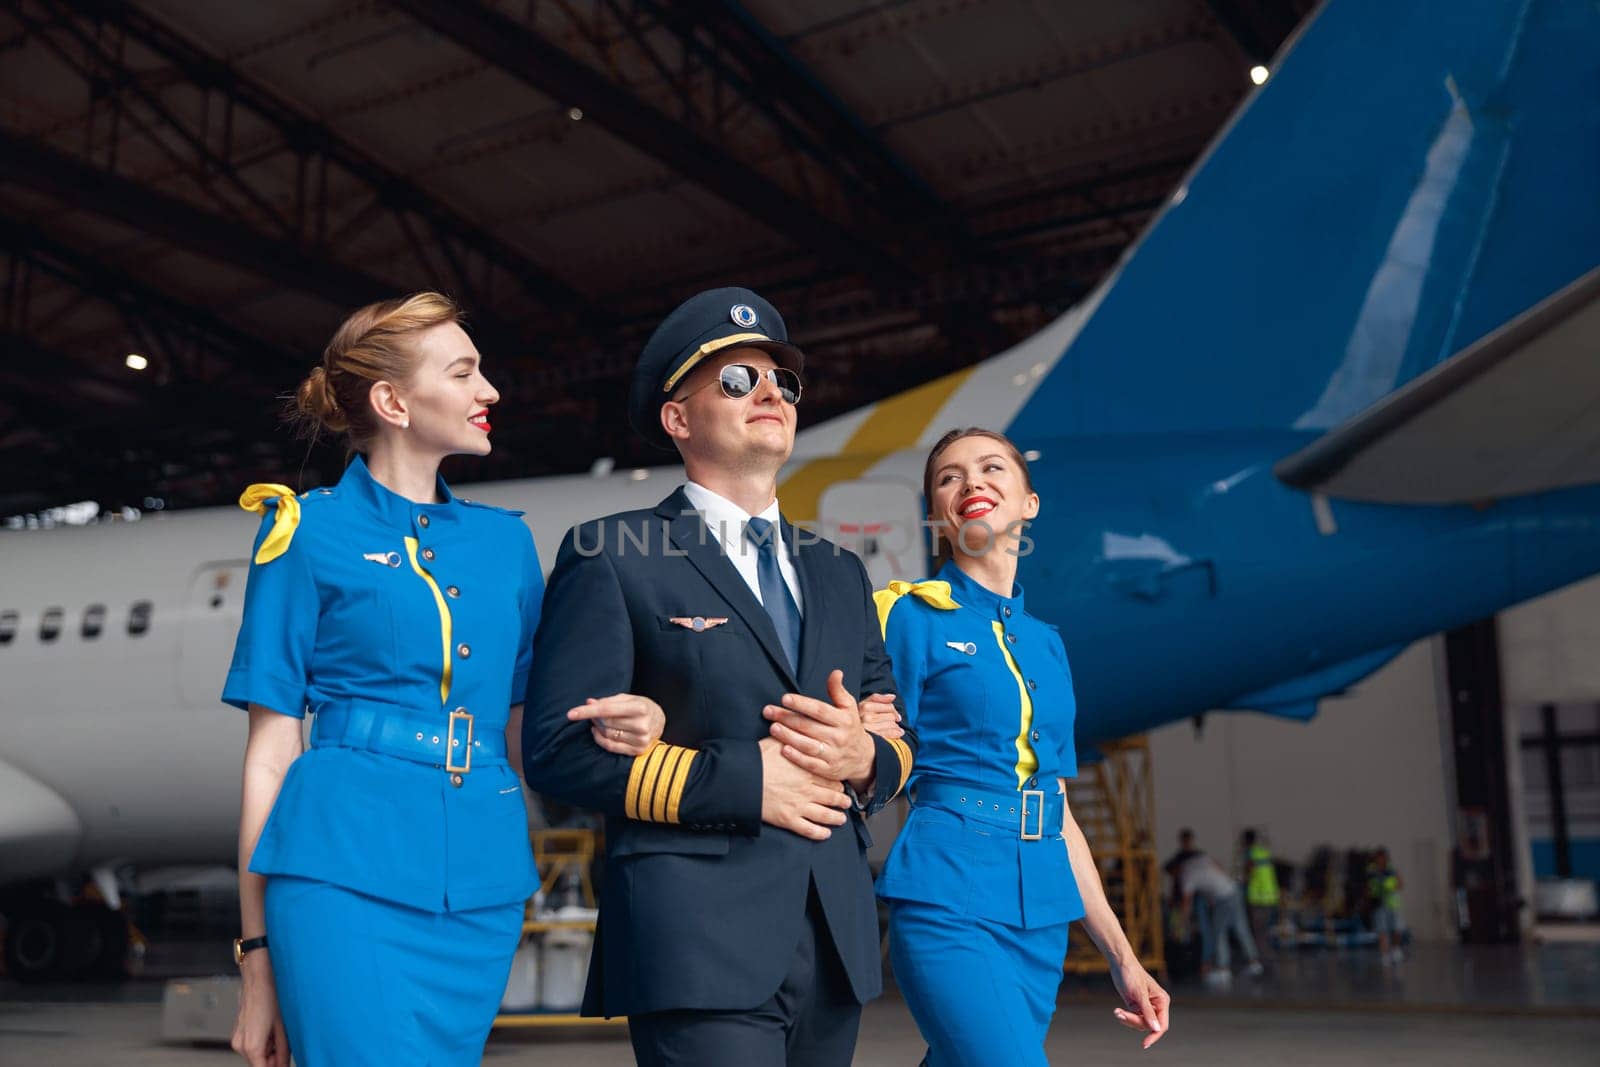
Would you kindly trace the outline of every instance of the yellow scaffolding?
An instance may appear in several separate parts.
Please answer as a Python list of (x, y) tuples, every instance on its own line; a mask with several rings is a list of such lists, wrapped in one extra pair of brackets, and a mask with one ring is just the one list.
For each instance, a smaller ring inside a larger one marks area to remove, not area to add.
[[(1153, 974), (1165, 973), (1160, 874), (1154, 843), (1154, 790), (1152, 760), (1147, 738), (1141, 736), (1098, 745), (1102, 759), (1081, 769), (1078, 778), (1068, 781), (1068, 799), (1072, 813), (1087, 839), (1111, 906), (1121, 920), (1129, 940), (1143, 965)], [(1107, 963), (1079, 923), (1072, 926), (1065, 971), (1072, 974), (1106, 973)]]
[[(575, 871), (579, 880), (584, 907), (595, 907), (595, 897), (590, 872), (597, 850), (596, 833), (587, 829), (546, 829), (532, 832), (531, 837), (536, 867), (541, 877), (541, 890), (547, 896), (566, 872)], [(493, 1024), (496, 1029), (513, 1029), (559, 1027), (601, 1027), (626, 1025), (625, 1016), (608, 1019), (583, 1017), (573, 1012), (500, 1013)], [(531, 899), (525, 906), (523, 937), (560, 929), (581, 929), (593, 932), (594, 923), (589, 921), (546, 921), (533, 919)]]

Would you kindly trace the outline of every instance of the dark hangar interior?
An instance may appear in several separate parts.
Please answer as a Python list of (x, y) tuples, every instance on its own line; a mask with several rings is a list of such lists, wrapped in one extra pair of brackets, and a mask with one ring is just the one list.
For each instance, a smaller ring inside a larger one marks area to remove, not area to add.
[(458, 298), (500, 393), (494, 456), (453, 474), (476, 481), (582, 471), (603, 456), (627, 467), (665, 459), (628, 432), (621, 406), (627, 372), (654, 323), (682, 298), (711, 285), (748, 284), (773, 300), (810, 356), (802, 427), (933, 378), (1019, 342), (1083, 296), (1116, 263), (1249, 89), (1251, 66), (1266, 63), (1314, 5), (1308, 0), (1139, 0), (1119, 4), (1039, 0), (506, 0), (289, 0), (267, 4), (198, 4), (181, 0), (5, 0), (0, 7), (0, 229), (5, 289), (0, 395), (0, 517), (16, 517), (91, 497), (104, 509), (224, 504), (251, 480), (317, 485), (337, 477), (341, 450), (294, 440), (278, 420), (281, 405), (346, 311), (371, 300), (432, 287)]

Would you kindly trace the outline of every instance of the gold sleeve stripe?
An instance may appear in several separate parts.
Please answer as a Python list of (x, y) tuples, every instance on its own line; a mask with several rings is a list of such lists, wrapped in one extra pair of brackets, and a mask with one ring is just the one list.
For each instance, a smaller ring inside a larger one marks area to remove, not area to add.
[(684, 750), (676, 746), (667, 746), (669, 750), (656, 781), (650, 807), (649, 820), (656, 822), (665, 822), (668, 794), (672, 778), (678, 765), (682, 760)]
[(913, 768), (913, 757), (911, 749), (902, 739), (888, 739), (888, 743), (895, 753), (900, 765), (897, 785), (892, 796), (898, 794), (904, 787)]
[(640, 820), (653, 821), (653, 797), (661, 781), (662, 769), (671, 753), (671, 746), (663, 744), (657, 747), (652, 755), (652, 760), (647, 766), (643, 779), (637, 804)]
[(698, 750), (685, 748), (679, 750), (685, 755), (677, 766), (668, 789), (666, 813), (666, 822), (675, 824), (679, 822), (679, 811), (682, 795), (687, 782), (690, 767), (699, 754)]
[(658, 765), (665, 754), (665, 747), (659, 741), (650, 750), (634, 759), (625, 795), (625, 813), (627, 817), (637, 819), (646, 818), (641, 812), (640, 800), (644, 790), (647, 775), (652, 775), (652, 765)]
[(624, 810), (627, 818), (662, 823), (678, 823), (683, 790), (686, 785), (690, 766), (699, 753), (696, 749), (657, 742), (648, 752), (634, 759), (625, 794)]

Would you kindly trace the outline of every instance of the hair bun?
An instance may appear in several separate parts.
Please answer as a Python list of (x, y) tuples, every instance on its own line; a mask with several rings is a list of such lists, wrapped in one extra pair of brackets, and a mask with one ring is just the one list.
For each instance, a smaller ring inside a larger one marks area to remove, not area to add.
[(301, 419), (317, 427), (338, 434), (348, 430), (348, 421), (334, 391), (325, 367), (319, 365), (313, 369), (297, 390), (295, 406)]

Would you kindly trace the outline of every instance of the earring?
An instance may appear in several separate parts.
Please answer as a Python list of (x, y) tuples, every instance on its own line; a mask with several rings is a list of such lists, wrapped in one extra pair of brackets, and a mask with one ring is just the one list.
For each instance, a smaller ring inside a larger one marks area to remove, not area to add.
[(408, 429), (410, 424), (408, 419), (402, 421), (401, 426), (402, 429)]

